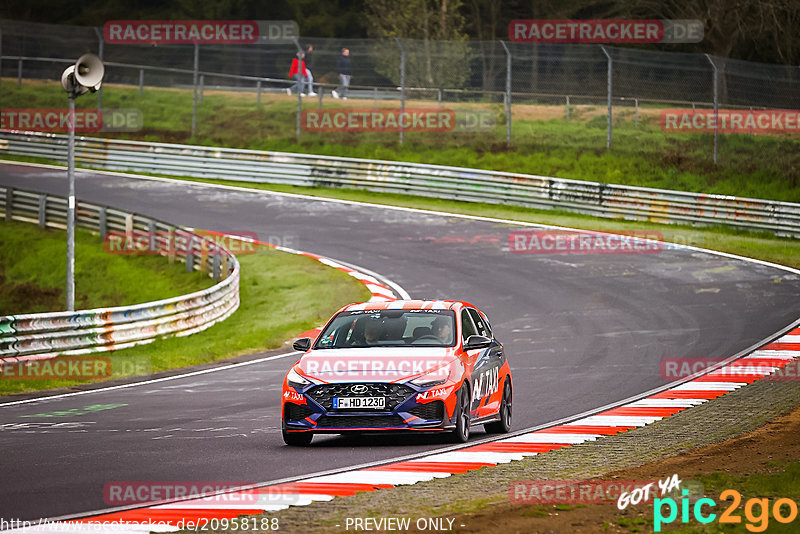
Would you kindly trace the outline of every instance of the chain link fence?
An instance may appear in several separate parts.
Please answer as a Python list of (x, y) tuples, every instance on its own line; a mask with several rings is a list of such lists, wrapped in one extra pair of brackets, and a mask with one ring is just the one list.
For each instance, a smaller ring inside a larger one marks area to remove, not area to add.
[[(366, 107), (404, 107), (408, 105), (477, 106), (495, 111), (498, 125), (494, 132), (499, 142), (515, 143), (518, 132), (530, 129), (525, 121), (560, 119), (594, 127), (589, 148), (623, 148), (630, 140), (617, 144), (613, 131), (622, 121), (638, 128), (642, 122), (658, 128), (658, 110), (666, 108), (705, 109), (800, 109), (800, 67), (754, 63), (700, 54), (674, 53), (599, 45), (526, 44), (501, 41), (441, 41), (302, 38), (294, 44), (274, 44), (266, 41), (248, 45), (123, 45), (104, 43), (102, 28), (0, 21), (2, 59), (1, 72), (6, 84), (15, 78), (20, 86), (27, 80), (59, 80), (62, 70), (84, 52), (98, 53), (107, 66), (104, 83), (138, 87), (141, 95), (147, 87), (194, 88), (195, 109), (208, 88), (252, 92), (259, 103), (264, 95), (281, 95), (293, 82), (287, 75), (298, 46), (314, 46), (309, 62), (319, 109), (332, 102), (332, 91), (339, 83), (335, 65), (342, 49), (349, 48), (352, 65), (352, 81), (348, 97)], [(196, 110), (192, 120), (192, 135), (196, 127)], [(296, 133), (301, 137), (299, 112)], [(102, 106), (102, 92), (98, 96), (98, 108)], [(712, 158), (717, 159), (715, 138)]]

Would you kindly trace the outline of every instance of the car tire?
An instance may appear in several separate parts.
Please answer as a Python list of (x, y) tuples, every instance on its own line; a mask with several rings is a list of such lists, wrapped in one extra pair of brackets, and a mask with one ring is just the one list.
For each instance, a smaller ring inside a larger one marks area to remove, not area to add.
[(290, 446), (309, 446), (313, 438), (313, 433), (309, 432), (294, 432), (292, 433), (288, 432), (284, 429), (282, 432), (282, 436), (285, 443)]
[(456, 443), (464, 443), (468, 441), (470, 433), (470, 397), (468, 385), (465, 383), (459, 391), (458, 401), (455, 408), (456, 426), (451, 435), (452, 441)]
[(504, 388), (499, 413), (500, 421), (485, 424), (484, 428), (487, 433), (507, 433), (511, 430), (512, 414), (512, 392), (510, 384), (507, 379)]

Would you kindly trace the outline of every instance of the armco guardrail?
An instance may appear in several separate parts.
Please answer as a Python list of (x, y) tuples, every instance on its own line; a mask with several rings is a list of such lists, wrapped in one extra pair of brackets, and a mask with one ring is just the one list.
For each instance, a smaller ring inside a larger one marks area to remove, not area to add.
[[(720, 224), (748, 229), (770, 231), (779, 235), (800, 237), (800, 204), (784, 202), (626, 186), (541, 176), (421, 164), (273, 152), (81, 137), (76, 141), (76, 162), (82, 165), (111, 170), (147, 172), (180, 176), (299, 185), (361, 188), (373, 191), (412, 194), (469, 201), (510, 204), (549, 209), (555, 208), (597, 216), (671, 223)], [(65, 161), (67, 153), (67, 136), (58, 134), (0, 131), (0, 153)]]
[[(196, 270), (206, 271), (219, 282), (207, 289), (186, 295), (137, 305), (79, 311), (0, 316), (0, 361), (5, 362), (45, 359), (61, 355), (78, 355), (119, 349), (151, 341), (165, 335), (185, 336), (202, 330), (226, 318), (239, 307), (239, 264), (233, 254), (201, 235), (142, 216), (80, 201), (76, 207), (76, 225), (96, 231), (103, 236), (112, 231), (114, 236), (135, 242), (144, 238), (149, 252), (166, 255), (171, 261), (185, 261), (187, 271)], [(66, 198), (4, 187), (0, 187), (0, 201), (5, 210), (5, 219), (36, 223), (43, 227), (66, 228)]]

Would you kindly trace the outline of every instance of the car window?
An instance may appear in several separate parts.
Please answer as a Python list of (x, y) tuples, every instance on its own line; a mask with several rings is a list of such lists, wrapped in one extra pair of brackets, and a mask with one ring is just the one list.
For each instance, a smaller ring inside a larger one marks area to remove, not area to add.
[(462, 327), (462, 336), (465, 341), (471, 335), (478, 334), (468, 312), (465, 308), (461, 313)]
[(484, 336), (490, 338), (492, 337), (490, 327), (489, 329), (488, 324), (477, 310), (469, 308), (468, 311), (472, 319), (477, 331), (478, 335)]
[(453, 311), (445, 310), (373, 310), (346, 312), (341, 312), (327, 325), (316, 341), (314, 349), (324, 349), (359, 348), (377, 346), (393, 346), (404, 345), (450, 347), (454, 345), (455, 315)]

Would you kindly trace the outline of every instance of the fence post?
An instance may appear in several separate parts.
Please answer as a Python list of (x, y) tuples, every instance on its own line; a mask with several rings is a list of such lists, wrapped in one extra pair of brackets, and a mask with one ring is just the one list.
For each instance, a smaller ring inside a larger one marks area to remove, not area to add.
[(141, 97), (143, 94), (144, 72), (144, 69), (139, 69), (139, 96)]
[(511, 75), (512, 58), (511, 53), (505, 42), (502, 39), (500, 42), (504, 49), (507, 57), (506, 66), (507, 70), (506, 81), (506, 92), (505, 96), (506, 110), (506, 136), (507, 144), (511, 145), (511, 132), (512, 110), (512, 96), (511, 92), (512, 84), (512, 73)]
[(38, 223), (41, 228), (46, 228), (46, 217), (47, 195), (45, 194), (40, 194), (39, 199), (38, 219)]
[(212, 274), (213, 280), (218, 282), (221, 278), (221, 274), (220, 255), (219, 249), (215, 249), (212, 258)]
[(204, 75), (200, 75), (199, 78), (199, 92), (198, 99), (199, 103), (202, 103), (204, 99)]
[(612, 58), (604, 46), (599, 46), (607, 58), (607, 104), (608, 108), (607, 115), (607, 148), (609, 151), (611, 147), (612, 131), (612, 71), (613, 63)]
[(373, 88), (374, 98), (374, 110), (376, 110), (377, 112), (378, 106), (378, 88), (376, 87)]
[(14, 190), (13, 187), (6, 187), (5, 206), (5, 218), (6, 222), (12, 221), (13, 198), (13, 194)]
[(196, 133), (197, 111), (198, 85), (199, 55), (199, 44), (195, 42), (194, 47), (193, 81), (193, 107), (191, 127), (191, 134), (193, 138)]
[(441, 111), (442, 105), (442, 90), (440, 87), (438, 90), (438, 111)]
[(261, 105), (261, 88), (262, 84), (260, 79), (257, 83), (257, 104)]
[(715, 124), (714, 137), (713, 160), (714, 164), (716, 165), (718, 161), (718, 107), (718, 69), (712, 58), (709, 54), (704, 54), (711, 65), (713, 70), (713, 94), (714, 110)]
[(570, 119), (570, 99), (569, 95), (566, 95), (566, 121), (569, 121)]
[(635, 128), (638, 128), (639, 107), (638, 102), (638, 98), (634, 98), (635, 106)]
[(405, 51), (398, 37), (396, 41), (400, 49), (401, 55), (400, 71), (401, 109), (400, 115), (401, 119), (401, 123), (399, 135), (399, 143), (402, 145), (404, 141), (404, 131), (402, 125), (402, 117), (404, 116), (405, 104)]
[(323, 106), (323, 90), (324, 90), (321, 84), (317, 84), (319, 85), (318, 90), (318, 109), (321, 110)]
[(22, 88), (22, 79), (23, 61), (21, 57), (20, 57), (18, 61), (18, 88)]

